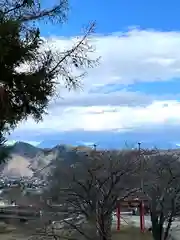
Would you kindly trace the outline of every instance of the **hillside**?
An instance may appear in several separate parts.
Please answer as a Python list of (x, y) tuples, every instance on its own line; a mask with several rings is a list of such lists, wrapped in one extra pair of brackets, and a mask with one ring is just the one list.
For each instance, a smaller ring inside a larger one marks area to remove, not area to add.
[[(17, 177), (27, 176), (29, 177), (34, 175), (34, 174), (38, 177), (42, 177), (46, 176), (52, 165), (53, 160), (57, 159), (61, 160), (65, 160), (67, 164), (73, 164), (79, 157), (77, 158), (81, 152), (86, 152), (93, 149), (85, 146), (74, 147), (70, 145), (58, 145), (50, 149), (44, 149), (30, 145), (30, 144), (22, 142), (18, 142), (13, 145), (11, 152), (11, 156), (1, 171), (3, 175)], [(178, 155), (180, 155), (180, 149), (172, 149), (168, 152)], [(162, 153), (166, 153), (168, 150), (161, 150)]]
[(44, 151), (40, 148), (33, 146), (30, 144), (23, 142), (16, 142), (12, 147), (11, 153), (12, 152), (14, 154), (21, 155), (19, 156), (31, 158), (35, 157), (38, 153), (42, 152)]
[(78, 147), (78, 148), (66, 145), (58, 145), (55, 147), (51, 149), (42, 149), (38, 147), (33, 146), (27, 143), (22, 142), (18, 142), (13, 145), (10, 153), (10, 157), (7, 161), (2, 170), (3, 175), (11, 177), (20, 177), (25, 176), (30, 177), (34, 175), (34, 174), (38, 177), (42, 177), (42, 176), (47, 174), (48, 170), (49, 171), (52, 164), (53, 160), (57, 159), (65, 159), (66, 163), (71, 164), (75, 161), (76, 156), (77, 152), (82, 151), (86, 151), (90, 148), (84, 147)]

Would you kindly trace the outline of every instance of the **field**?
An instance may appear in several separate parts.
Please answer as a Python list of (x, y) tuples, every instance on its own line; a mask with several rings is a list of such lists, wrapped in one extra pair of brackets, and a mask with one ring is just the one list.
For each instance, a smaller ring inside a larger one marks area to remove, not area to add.
[[(140, 233), (140, 232), (139, 228), (133, 227), (124, 227), (120, 230), (122, 231), (117, 232), (116, 230), (113, 230), (112, 235), (112, 240), (152, 240), (152, 237), (150, 232)], [(28, 232), (24, 231), (23, 233), (23, 228), (18, 228), (18, 229), (12, 226), (8, 226), (0, 224), (0, 239), (3, 240), (26, 240), (30, 238), (30, 234), (24, 234)], [(48, 240), (52, 238), (44, 235), (43, 239), (45, 240), (46, 238), (46, 236)], [(81, 237), (77, 238), (79, 239), (86, 239)], [(69, 239), (73, 238), (71, 237), (73, 236), (69, 236)], [(41, 238), (42, 240), (42, 235), (39, 239)], [(39, 237), (35, 238), (38, 239), (38, 238)], [(31, 239), (33, 239), (32, 237)]]

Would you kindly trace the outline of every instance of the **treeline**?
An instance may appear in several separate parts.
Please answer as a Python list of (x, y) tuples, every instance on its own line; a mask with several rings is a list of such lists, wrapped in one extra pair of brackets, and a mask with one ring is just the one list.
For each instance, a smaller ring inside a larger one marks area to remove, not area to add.
[[(169, 235), (172, 223), (175, 217), (179, 215), (180, 205), (180, 164), (179, 157), (169, 152), (163, 153), (157, 150), (142, 150), (110, 151), (98, 151), (94, 150), (77, 154), (73, 164), (68, 164), (65, 160), (57, 159), (54, 163), (54, 167), (48, 178), (49, 187), (44, 196), (54, 203), (65, 204), (67, 211), (70, 211), (70, 215), (77, 216), (81, 215), (85, 217), (86, 221), (91, 223), (94, 229), (98, 228), (98, 238), (109, 239), (111, 234), (111, 219), (113, 211), (116, 209), (117, 201), (132, 196), (145, 197), (149, 202), (150, 211), (152, 223), (152, 232), (155, 240), (166, 239)], [(95, 229), (93, 234), (97, 235)]]

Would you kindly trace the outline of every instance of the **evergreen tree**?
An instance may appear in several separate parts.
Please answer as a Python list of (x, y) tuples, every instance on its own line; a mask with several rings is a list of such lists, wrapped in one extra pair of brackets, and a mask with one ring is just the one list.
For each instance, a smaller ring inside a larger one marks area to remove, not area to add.
[(82, 70), (88, 67), (92, 67), (97, 62), (88, 58), (88, 53), (93, 50), (87, 43), (86, 39), (93, 29), (94, 25), (92, 24), (83, 37), (70, 49), (64, 52), (53, 51), (52, 49), (44, 47), (46, 43), (41, 37), (40, 30), (37, 26), (37, 21), (52, 21), (58, 24), (62, 23), (67, 20), (68, 4), (67, 0), (60, 0), (54, 7), (46, 9), (42, 8), (39, 0), (25, 0), (21, 1), (9, 0), (4, 0), (0, 2), (0, 90), (0, 131), (1, 135), (13, 128), (21, 121), (29, 116), (33, 117), (37, 121), (41, 120), (43, 115), (46, 111), (49, 101), (56, 93), (57, 79), (58, 77), (68, 89), (77, 87), (79, 83), (79, 76), (74, 76), (70, 69), (76, 68)]

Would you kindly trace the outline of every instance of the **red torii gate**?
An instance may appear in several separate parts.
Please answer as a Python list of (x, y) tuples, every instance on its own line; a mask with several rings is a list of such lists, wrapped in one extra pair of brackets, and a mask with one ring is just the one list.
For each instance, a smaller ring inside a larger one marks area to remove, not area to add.
[(142, 233), (145, 231), (145, 217), (144, 219), (145, 211), (145, 203), (147, 207), (148, 205), (148, 201), (146, 200), (141, 200), (137, 198), (135, 199), (119, 201), (118, 200), (116, 212), (117, 220), (117, 231), (120, 231), (120, 226), (121, 220), (120, 222), (121, 216), (121, 206), (128, 207), (139, 207), (140, 217), (140, 229)]

